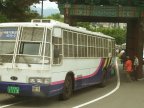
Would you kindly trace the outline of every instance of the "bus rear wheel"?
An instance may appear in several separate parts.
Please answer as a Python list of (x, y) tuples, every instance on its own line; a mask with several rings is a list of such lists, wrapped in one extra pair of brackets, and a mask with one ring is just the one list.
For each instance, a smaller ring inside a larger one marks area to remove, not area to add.
[(59, 99), (62, 100), (66, 100), (70, 98), (73, 92), (73, 88), (72, 85), (73, 87), (72, 77), (69, 75), (67, 75), (64, 83), (64, 86), (62, 94), (59, 95)]

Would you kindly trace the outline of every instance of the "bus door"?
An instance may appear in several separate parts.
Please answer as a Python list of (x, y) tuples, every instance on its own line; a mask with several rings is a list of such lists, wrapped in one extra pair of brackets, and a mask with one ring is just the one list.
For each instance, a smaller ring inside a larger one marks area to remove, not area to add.
[(58, 64), (56, 65), (61, 64), (62, 60), (62, 56), (63, 58), (62, 53), (62, 38), (61, 34), (62, 36), (61, 28), (54, 28), (53, 31), (52, 41), (53, 53), (53, 64)]

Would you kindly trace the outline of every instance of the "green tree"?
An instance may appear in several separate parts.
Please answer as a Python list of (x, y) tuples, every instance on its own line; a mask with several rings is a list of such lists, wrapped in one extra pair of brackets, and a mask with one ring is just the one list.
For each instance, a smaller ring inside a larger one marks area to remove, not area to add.
[(50, 16), (49, 16), (45, 18), (51, 19), (62, 22), (64, 22), (64, 18), (61, 14), (57, 13), (58, 14), (53, 14)]
[(126, 41), (126, 29), (123, 29), (119, 27), (115, 27), (111, 28), (101, 27), (99, 25), (99, 28), (94, 27), (98, 25), (92, 25), (92, 23), (88, 22), (78, 22), (77, 25), (85, 28), (88, 30), (96, 32), (100, 32), (106, 35), (108, 35), (115, 38), (116, 42), (116, 44), (120, 45), (121, 44), (125, 43)]
[(105, 34), (115, 38), (116, 42), (116, 44), (121, 44), (126, 42), (126, 29), (116, 28), (105, 28), (101, 27), (96, 29), (97, 32), (101, 32)]
[(91, 26), (90, 22), (78, 22), (77, 25), (78, 26), (86, 28), (88, 30), (93, 31), (93, 29), (91, 29), (90, 24)]
[(30, 7), (33, 3), (37, 3), (40, 1), (38, 0), (0, 0), (0, 10), (1, 14), (11, 21), (27, 21), (34, 17), (38, 17), (39, 16), (38, 13), (34, 12), (36, 11), (32, 11), (31, 12)]
[(0, 13), (0, 22), (5, 22), (9, 21), (6, 16), (5, 16)]

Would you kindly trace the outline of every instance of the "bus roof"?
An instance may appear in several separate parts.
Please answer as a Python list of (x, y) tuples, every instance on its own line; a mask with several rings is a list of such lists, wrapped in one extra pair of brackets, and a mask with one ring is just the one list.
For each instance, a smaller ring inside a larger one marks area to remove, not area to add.
[(66, 29), (73, 31), (75, 31), (89, 34), (94, 35), (98, 35), (98, 36), (107, 38), (114, 39), (113, 37), (109, 36), (99, 32), (95, 32), (89, 31), (85, 28), (79, 27), (69, 26), (69, 24), (64, 23), (53, 20), (43, 20), (37, 21), (40, 19), (36, 19), (34, 20), (30, 21), (32, 22), (15, 22), (17, 23), (13, 22), (5, 23), (0, 23), (0, 27), (14, 27), (18, 26), (31, 27), (47, 27), (53, 29), (51, 28), (58, 27)]

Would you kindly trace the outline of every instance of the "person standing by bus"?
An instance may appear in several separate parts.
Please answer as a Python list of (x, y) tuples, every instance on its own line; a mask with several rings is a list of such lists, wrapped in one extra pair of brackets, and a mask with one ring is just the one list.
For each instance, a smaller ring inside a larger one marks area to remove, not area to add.
[(132, 69), (132, 59), (131, 61), (129, 56), (126, 56), (126, 60), (124, 66), (125, 72), (126, 70), (126, 75), (129, 81), (131, 82), (132, 81), (131, 77)]
[(133, 62), (134, 69), (133, 73), (134, 77), (134, 79), (136, 82), (138, 78), (137, 75), (137, 70), (139, 65), (139, 61), (137, 56), (134, 56), (134, 64)]
[(121, 56), (121, 62), (123, 65), (123, 70), (124, 68), (124, 64), (126, 60), (126, 51), (124, 50)]

